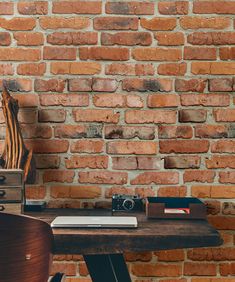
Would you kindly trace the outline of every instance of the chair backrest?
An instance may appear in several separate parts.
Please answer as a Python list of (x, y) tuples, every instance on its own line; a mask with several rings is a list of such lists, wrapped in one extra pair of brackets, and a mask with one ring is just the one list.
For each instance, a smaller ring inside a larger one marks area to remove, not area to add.
[(15, 281), (20, 282), (47, 282), (49, 275), (49, 270), (52, 260), (52, 254), (53, 236), (51, 228), (47, 223), (37, 219), (28, 216), (0, 213), (0, 282), (11, 282)]

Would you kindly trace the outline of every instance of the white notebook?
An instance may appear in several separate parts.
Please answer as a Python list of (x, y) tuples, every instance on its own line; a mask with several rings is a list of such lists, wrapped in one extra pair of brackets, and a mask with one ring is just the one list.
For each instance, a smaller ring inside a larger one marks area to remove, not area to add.
[(137, 228), (137, 218), (132, 216), (58, 216), (52, 221), (51, 226), (51, 227), (56, 228), (60, 227), (61, 228), (72, 228), (76, 227), (91, 228)]

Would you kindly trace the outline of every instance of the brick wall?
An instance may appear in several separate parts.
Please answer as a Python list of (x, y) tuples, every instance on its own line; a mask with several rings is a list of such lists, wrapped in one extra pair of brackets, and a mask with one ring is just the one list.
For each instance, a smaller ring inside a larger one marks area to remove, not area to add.
[[(163, 281), (168, 282), (235, 282), (235, 251), (234, 247), (235, 213), (234, 199), (235, 195), (235, 122), (235, 98), (233, 92), (235, 88), (235, 1), (93, 1), (0, 1), (0, 77), (8, 81), (8, 86), (18, 100), (21, 108), (19, 116), (28, 147), (32, 147), (35, 153), (38, 171), (37, 183), (27, 187), (27, 197), (33, 199), (46, 199), (51, 207), (80, 207), (109, 206), (112, 193), (137, 193), (143, 196), (153, 195), (166, 196), (195, 196), (203, 199), (208, 205), (209, 220), (222, 234), (225, 243), (222, 247), (135, 254), (126, 254), (133, 280), (137, 282)], [(72, 276), (69, 282), (88, 282), (87, 270), (80, 256), (57, 256), (53, 270), (61, 270)], [(1, 138), (4, 139), (4, 118), (0, 111)]]

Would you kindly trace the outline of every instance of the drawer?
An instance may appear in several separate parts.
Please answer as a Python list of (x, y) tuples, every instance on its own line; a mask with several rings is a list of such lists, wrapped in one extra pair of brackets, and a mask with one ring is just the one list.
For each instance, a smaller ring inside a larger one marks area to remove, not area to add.
[(0, 214), (1, 212), (5, 213), (16, 214), (21, 214), (22, 210), (22, 205), (19, 203), (9, 204), (11, 203), (7, 204), (1, 204), (0, 202)]
[(12, 186), (22, 186), (23, 184), (23, 172), (22, 170), (8, 169), (2, 169), (4, 170), (0, 170), (0, 189), (1, 187)]
[(0, 187), (0, 203), (5, 202), (12, 202), (10, 201), (17, 202), (22, 202), (23, 194), (22, 196), (23, 191), (22, 191), (21, 187), (17, 188), (6, 188)]

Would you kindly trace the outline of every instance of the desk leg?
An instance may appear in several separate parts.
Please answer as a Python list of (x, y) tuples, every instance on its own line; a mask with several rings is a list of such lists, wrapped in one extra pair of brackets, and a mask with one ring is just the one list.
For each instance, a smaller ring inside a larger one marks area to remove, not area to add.
[(131, 282), (131, 280), (125, 260), (122, 254), (109, 254), (105, 255), (85, 255), (83, 256), (93, 282)]

